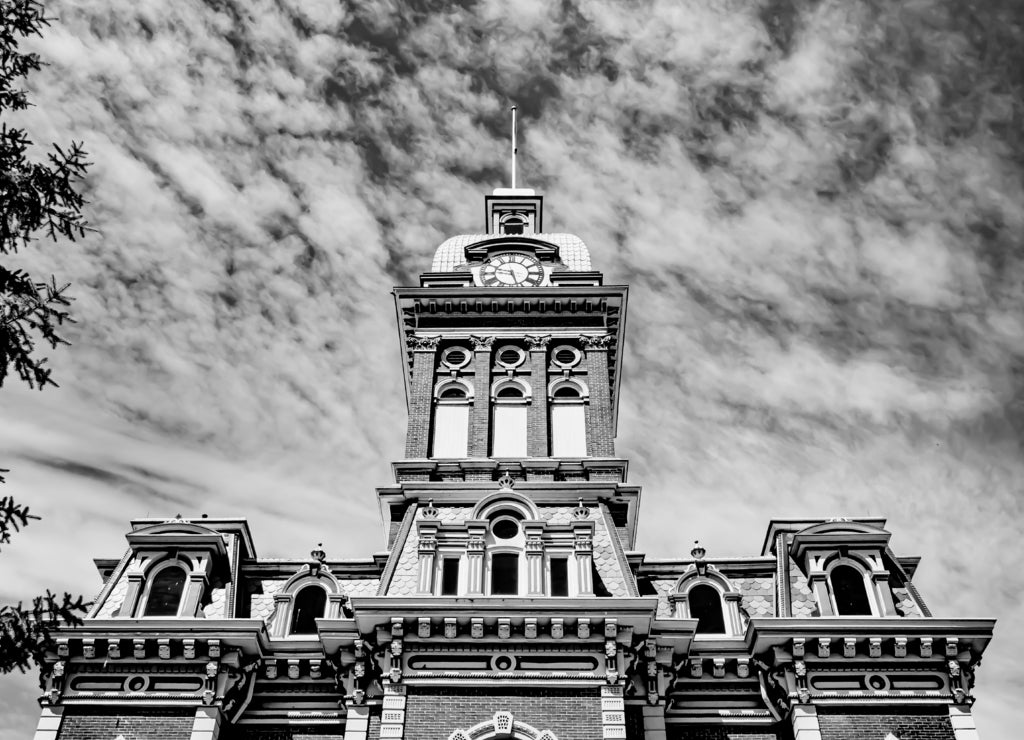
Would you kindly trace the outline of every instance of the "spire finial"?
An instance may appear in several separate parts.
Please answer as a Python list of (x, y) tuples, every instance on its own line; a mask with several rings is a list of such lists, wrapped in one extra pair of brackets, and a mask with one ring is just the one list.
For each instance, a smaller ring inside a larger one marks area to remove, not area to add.
[(514, 189), (518, 186), (516, 185), (517, 165), (517, 106), (511, 106), (512, 126), (512, 157), (511, 180), (511, 188)]

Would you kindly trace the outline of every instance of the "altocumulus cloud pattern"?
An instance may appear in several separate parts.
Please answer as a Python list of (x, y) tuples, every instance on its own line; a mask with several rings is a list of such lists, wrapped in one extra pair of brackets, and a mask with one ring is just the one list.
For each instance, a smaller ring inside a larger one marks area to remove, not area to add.
[[(113, 555), (128, 518), (187, 510), (248, 515), (268, 555), (302, 552), (321, 538), (339, 555), (381, 546), (370, 494), (400, 450), (404, 409), (388, 291), (424, 269), (444, 237), (480, 228), (480, 193), (506, 183), (508, 105), (517, 103), (522, 117), (521, 182), (547, 194), (548, 230), (578, 232), (613, 281), (631, 284), (632, 297), (619, 443), (651, 511), (641, 540), (654, 556), (698, 536), (716, 553), (740, 551), (769, 516), (886, 514), (904, 550), (927, 555), (920, 579), (936, 614), (997, 615), (1007, 625), (1019, 622), (1024, 424), (1024, 98), (1024, 8), (1009, 0), (970, 5), (956, 0), (710, 2), (175, 2), (51, 2), (57, 23), (34, 45), (51, 66), (31, 79), (34, 107), (21, 119), (39, 143), (83, 139), (94, 162), (86, 188), (95, 235), (76, 245), (43, 245), (23, 259), (75, 283), (74, 346), (53, 356), (62, 390), (33, 395), (4, 390), (1, 444), (14, 492), (46, 517), (3, 555), (13, 575), (0, 589), (16, 600), (46, 584), (82, 587), (88, 557)], [(985, 736), (1011, 736), (1012, 701), (1024, 684), (1010, 657), (1022, 640), (1004, 627), (982, 673), (978, 721)], [(3, 738), (24, 736), (34, 719), (31, 682), (0, 686), (16, 710), (0, 720)]]

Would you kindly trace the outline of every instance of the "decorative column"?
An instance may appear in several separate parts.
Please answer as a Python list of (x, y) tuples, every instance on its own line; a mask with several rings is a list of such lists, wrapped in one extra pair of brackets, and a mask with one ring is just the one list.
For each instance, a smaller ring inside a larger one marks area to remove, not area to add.
[(407, 345), (413, 356), (412, 376), (409, 391), (409, 419), (405, 454), (407, 458), (426, 458), (428, 454), (431, 414), (433, 402), (433, 385), (436, 351), (440, 340), (440, 336), (424, 336), (410, 335), (407, 339)]
[(807, 554), (806, 569), (809, 587), (817, 601), (820, 617), (834, 616), (834, 612), (828, 586), (828, 577), (822, 566), (825, 555), (816, 552)]
[(474, 396), (470, 419), (469, 442), (469, 457), (474, 458), (488, 458), (489, 446), (491, 352), (495, 337), (491, 336), (472, 336), (470, 340), (474, 350)]
[(822, 740), (816, 708), (809, 705), (793, 705), (790, 716), (794, 732), (794, 740)]
[(467, 596), (483, 595), (485, 543), (484, 536), (486, 528), (486, 522), (468, 522), (469, 532), (466, 555), (467, 573)]
[[(208, 582), (208, 578), (205, 572), (193, 572), (189, 574), (180, 614), (184, 617), (194, 617), (197, 615), (203, 594), (205, 593)], [(209, 559), (206, 559), (206, 563), (209, 564)]]
[(544, 563), (544, 546), (541, 537), (543, 522), (530, 523), (524, 523), (524, 531), (526, 538), (525, 553), (527, 573), (528, 596), (542, 596), (545, 592)]
[(136, 556), (127, 568), (126, 576), (128, 584), (124, 599), (118, 613), (118, 617), (134, 617), (138, 608), (142, 592), (144, 580), (144, 573), (143, 566)]
[(274, 594), (274, 604), (275, 608), (271, 621), (271, 636), (278, 638), (282, 638), (287, 635), (288, 625), (288, 620), (290, 613), (290, 607), (293, 597), (292, 593), (278, 593)]
[(589, 392), (589, 403), (585, 405), (585, 415), (587, 438), (587, 454), (593, 457), (614, 457), (613, 430), (608, 353), (611, 342), (611, 336), (596, 336), (581, 335), (580, 342), (584, 348)]
[(533, 398), (528, 410), (528, 457), (546, 457), (550, 455), (547, 383), (547, 348), (551, 337), (547, 335), (541, 336), (535, 335), (525, 337), (529, 350), (529, 360), (533, 390)]
[(437, 544), (436, 536), (438, 525), (436, 521), (419, 521), (418, 526), (418, 537), (419, 541), (418, 550), (419, 561), (418, 582), (418, 594), (432, 594), (434, 589), (434, 579)]
[(730, 631), (730, 635), (743, 635), (742, 622), (740, 615), (740, 608), (742, 597), (742, 593), (733, 591), (724, 593), (724, 599), (726, 611), (728, 616)]
[(875, 599), (879, 612), (879, 616), (885, 617), (898, 616), (891, 589), (889, 585), (890, 573), (885, 567), (880, 553), (873, 553), (871, 557), (872, 568), (870, 577)]
[[(385, 682), (381, 719), (380, 736), (383, 740), (400, 740), (404, 734), (405, 711), (406, 705), (406, 688), (404, 684), (389, 682)], [(346, 740), (350, 737), (346, 731)]]
[(580, 499), (578, 508), (573, 511), (572, 529), (574, 540), (574, 551), (577, 570), (577, 584), (579, 596), (594, 596), (593, 579), (593, 544), (594, 522), (589, 519), (589, 511)]

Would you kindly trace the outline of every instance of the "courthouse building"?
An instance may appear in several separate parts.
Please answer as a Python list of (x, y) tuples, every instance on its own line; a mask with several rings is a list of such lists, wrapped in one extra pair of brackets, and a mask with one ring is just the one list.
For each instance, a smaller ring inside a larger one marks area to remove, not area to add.
[(95, 561), (105, 584), (83, 626), (61, 630), (49, 657), (36, 740), (600, 740), (611, 738), (666, 740), (972, 740), (973, 673), (992, 635), (993, 621), (933, 616), (913, 581), (919, 558), (893, 551), (883, 518), (771, 520), (762, 542), (731, 554), (687, 546), (669, 559), (647, 558), (635, 538), (640, 511), (641, 489), (627, 479), (628, 462), (614, 448), (626, 325), (627, 287), (607, 284), (578, 236), (544, 231), (542, 197), (527, 189), (500, 189), (485, 198), (482, 230), (445, 240), (418, 285), (394, 290), (408, 413), (405, 455), (392, 464), (394, 480), (376, 489), (385, 531), (382, 551), (359, 560), (335, 560), (319, 548), (290, 560), (262, 559), (246, 520), (182, 516), (131, 521), (123, 556)]

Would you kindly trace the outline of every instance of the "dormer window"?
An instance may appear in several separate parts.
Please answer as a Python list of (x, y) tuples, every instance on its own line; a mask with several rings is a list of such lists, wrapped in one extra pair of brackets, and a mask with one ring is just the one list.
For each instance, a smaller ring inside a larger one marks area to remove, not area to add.
[(290, 633), (294, 635), (317, 634), (316, 619), (324, 616), (327, 602), (327, 594), (324, 588), (317, 585), (310, 585), (305, 587), (295, 595)]
[(849, 565), (841, 564), (834, 567), (829, 574), (829, 580), (835, 605), (836, 614), (840, 616), (872, 616), (872, 609), (865, 585), (863, 574), (855, 568)]
[(171, 565), (160, 570), (151, 580), (143, 616), (150, 617), (168, 616), (173, 617), (178, 615), (187, 577), (185, 570), (177, 565)]
[(696, 634), (724, 634), (726, 630), (721, 595), (714, 587), (704, 584), (698, 584), (691, 588), (687, 594), (690, 616), (698, 620)]

